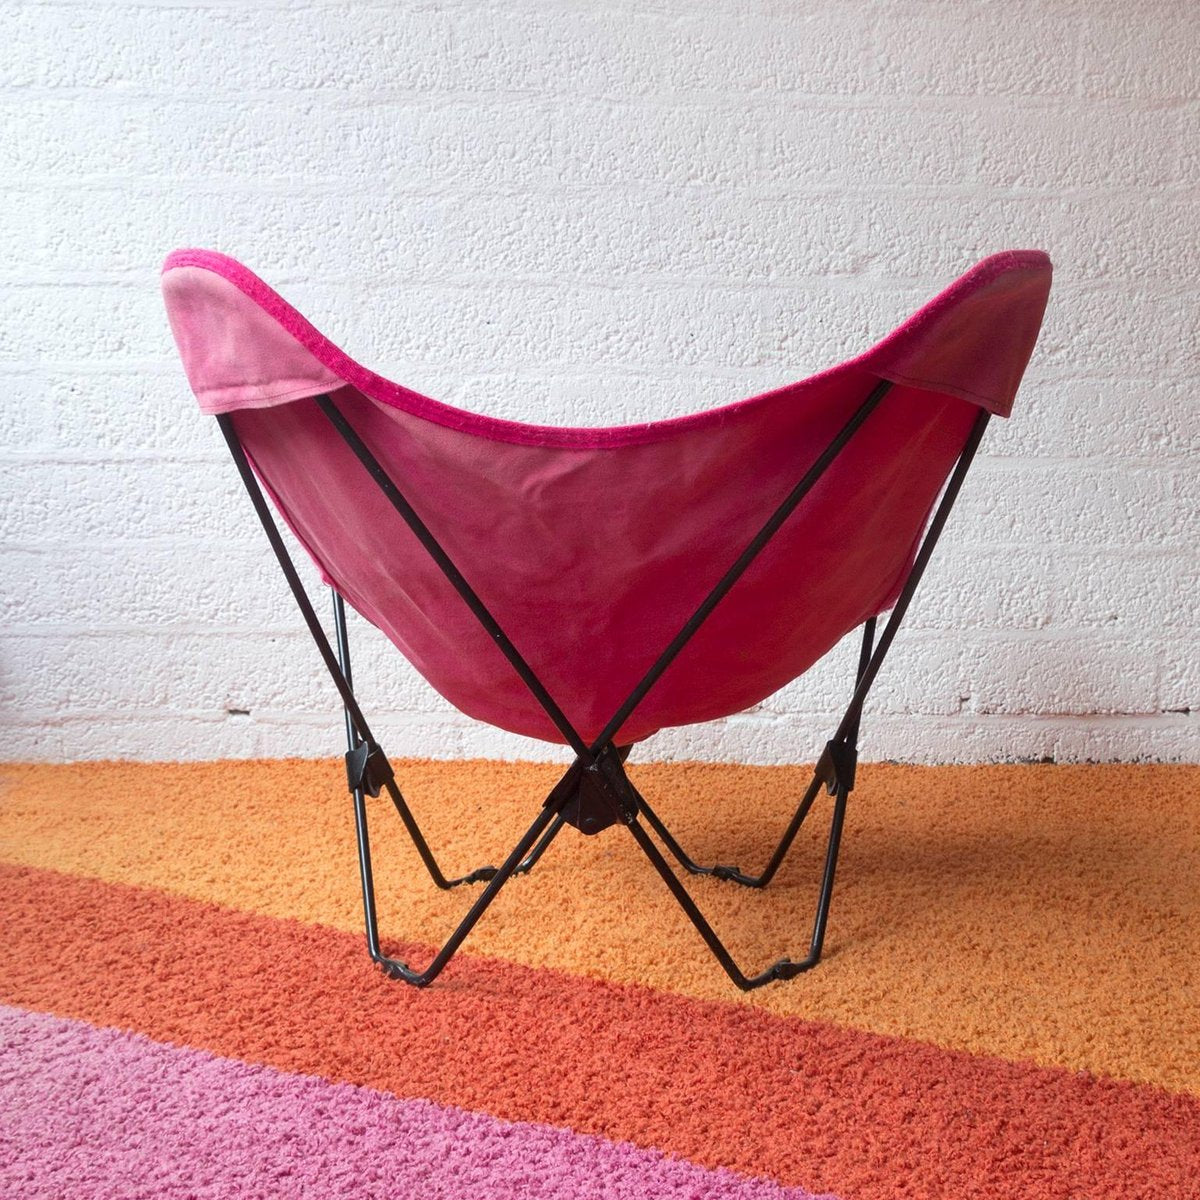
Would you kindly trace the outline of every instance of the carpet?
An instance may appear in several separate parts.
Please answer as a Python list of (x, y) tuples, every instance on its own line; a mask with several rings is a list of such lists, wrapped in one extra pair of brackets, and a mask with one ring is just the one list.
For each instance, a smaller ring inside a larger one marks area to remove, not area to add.
[[(734, 991), (629, 838), (616, 829), (590, 839), (566, 831), (530, 876), (513, 881), (438, 982), (423, 992), (386, 980), (365, 957), (349, 799), (336, 762), (12, 765), (0, 769), (0, 1197), (414, 1197), (959, 1198), (1200, 1198), (1200, 766), (864, 766), (851, 804), (824, 962), (811, 974), (746, 995)], [(697, 764), (632, 765), (629, 772), (696, 857), (760, 865), (807, 779), (802, 769)], [(397, 762), (404, 789), (448, 873), (501, 859), (559, 772), (547, 764)], [(806, 945), (828, 809), (819, 809), (774, 883), (761, 893), (700, 879), (693, 891), (739, 960), (755, 970)], [(470, 904), (470, 889), (434, 890), (386, 800), (369, 802), (385, 947), (421, 962)]]

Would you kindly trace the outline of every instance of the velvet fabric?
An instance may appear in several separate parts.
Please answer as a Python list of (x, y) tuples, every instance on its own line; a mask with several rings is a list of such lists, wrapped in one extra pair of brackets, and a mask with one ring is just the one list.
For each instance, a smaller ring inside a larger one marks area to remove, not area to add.
[(204, 412), (229, 414), (255, 471), (290, 528), (348, 603), (384, 632), (437, 690), (463, 712), (507, 730), (560, 743), (561, 735), (311, 398), (330, 394), (583, 736), (594, 737), (712, 587), (881, 378), (896, 385), (623, 726), (617, 744), (643, 739), (660, 728), (714, 719), (751, 707), (802, 673), (856, 625), (894, 604), (937, 496), (981, 408), (1006, 417), (1039, 331), (1050, 283), (1050, 260), (1038, 251), (1009, 252), (986, 258), (879, 343), (850, 361), (778, 390), (693, 416), (624, 427), (574, 430), (500, 420), (455, 409), (386, 380), (350, 359), (247, 268), (212, 251), (182, 250), (167, 258), (162, 279), (168, 314), (190, 383)]

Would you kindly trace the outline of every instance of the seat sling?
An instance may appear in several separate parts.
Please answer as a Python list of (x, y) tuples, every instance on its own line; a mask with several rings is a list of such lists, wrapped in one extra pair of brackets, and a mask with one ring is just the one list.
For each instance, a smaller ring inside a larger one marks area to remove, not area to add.
[[(1007, 416), (1039, 331), (1050, 285), (1051, 263), (1040, 251), (1011, 251), (986, 258), (873, 347), (845, 363), (762, 395), (689, 417), (607, 428), (560, 428), (519, 423), (466, 412), (409, 391), (352, 361), (246, 267), (214, 251), (180, 250), (167, 257), (162, 279), (168, 314), (191, 387), (203, 411), (215, 415), (253, 505), (344, 706), (367, 942), (371, 957), (391, 976), (422, 987), (435, 979), (507, 880), (532, 869), (565, 825), (590, 835), (616, 825), (628, 830), (736, 986), (746, 991), (811, 969), (821, 956), (864, 703), (915, 592), (992, 414)], [(715, 720), (754, 706), (797, 677), (859, 626), (862, 644), (851, 699), (774, 851), (760, 872), (694, 862), (628, 776), (624, 764), (633, 746), (664, 728)], [(345, 604), (381, 630), (439, 693), (465, 714), (500, 728), (570, 747), (574, 758), (502, 865), (448, 879), (429, 847), (353, 693)], [(748, 974), (733, 960), (673, 868), (759, 889), (774, 876), (823, 788), (833, 797), (825, 860), (807, 952)], [(380, 949), (365, 798), (387, 792), (437, 887), (484, 884), (463, 922), (422, 970), (387, 955)], [(288, 554), (267, 497), (334, 592), (332, 646)]]

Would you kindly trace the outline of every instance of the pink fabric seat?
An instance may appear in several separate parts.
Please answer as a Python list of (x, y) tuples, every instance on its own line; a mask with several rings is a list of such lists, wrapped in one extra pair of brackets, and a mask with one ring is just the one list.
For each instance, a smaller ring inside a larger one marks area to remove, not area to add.
[(385, 633), (439, 693), (466, 714), (507, 730), (552, 741), (564, 740), (473, 616), (310, 398), (328, 393), (404, 493), (585, 739), (593, 738), (732, 561), (881, 378), (895, 385), (809, 495), (679, 655), (617, 735), (618, 745), (644, 739), (660, 728), (710, 720), (751, 707), (802, 673), (848, 632), (894, 602), (936, 497), (964, 445), (980, 407), (1006, 417), (1040, 328), (1052, 271), (1042, 252), (1006, 252), (982, 261), (880, 342), (854, 359), (778, 390), (689, 417), (614, 428), (557, 428), (498, 420), (448, 407), (378, 376), (350, 359), (248, 269), (218, 253), (183, 249), (167, 258), (162, 279), (168, 313), (191, 386), (204, 412), (231, 414), (241, 444), (280, 512), (321, 571), (355, 609)]

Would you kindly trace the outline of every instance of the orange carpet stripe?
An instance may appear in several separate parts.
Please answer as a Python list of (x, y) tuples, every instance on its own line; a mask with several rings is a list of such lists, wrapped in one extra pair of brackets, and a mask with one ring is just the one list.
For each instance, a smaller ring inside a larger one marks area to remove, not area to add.
[[(470, 952), (895, 1035), (948, 1047), (1200, 1091), (1200, 768), (1154, 766), (920, 768), (867, 764), (852, 799), (825, 962), (804, 979), (742, 997), (728, 983), (636, 848), (619, 829), (589, 840), (567, 830), (532, 876), (515, 881), (466, 943)], [(0, 859), (153, 888), (256, 912), (358, 932), (361, 920), (349, 803), (336, 762), (287, 761), (171, 765), (107, 764), (11, 767), (0, 813)], [(808, 777), (806, 770), (695, 764), (633, 766), (639, 784), (698, 858), (760, 864)], [(448, 872), (459, 872), (501, 857), (530, 819), (558, 769), (534, 764), (398, 762), (399, 775)], [(828, 809), (821, 807), (772, 887), (758, 894), (703, 879), (694, 885), (697, 897), (740, 960), (755, 969), (806, 945)], [(387, 801), (371, 802), (383, 933), (424, 943), (446, 935), (472, 898), (466, 889), (447, 895), (432, 888)]]
[(360, 937), (143, 890), (26, 868), (0, 867), (0, 906), (7, 916), (5, 964), (0, 974), (1, 1000), (264, 1064), (519, 1119), (567, 1126), (811, 1189), (864, 1198), (916, 1194), (967, 1197), (1098, 1195), (1185, 1195), (1200, 1173), (1200, 1099), (1074, 1072), (1010, 1063), (762, 1012), (470, 957), (455, 961), (442, 985), (422, 992), (387, 981), (367, 964)]

